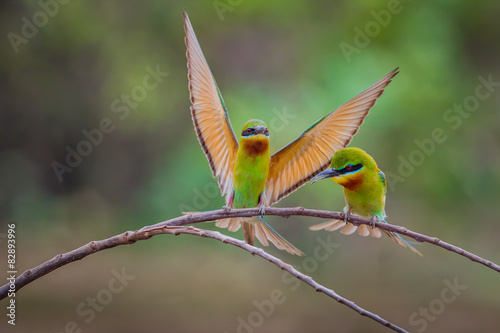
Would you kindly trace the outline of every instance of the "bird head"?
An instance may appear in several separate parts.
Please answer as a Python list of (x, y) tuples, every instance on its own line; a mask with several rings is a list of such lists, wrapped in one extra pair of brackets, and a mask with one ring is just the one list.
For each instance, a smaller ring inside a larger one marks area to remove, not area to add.
[(261, 155), (261, 154), (269, 151), (269, 131), (267, 126), (262, 120), (252, 119), (247, 122), (244, 126), (241, 135), (240, 144), (247, 154), (254, 156), (255, 155)]
[(269, 136), (269, 132), (267, 126), (263, 121), (255, 119), (252, 119), (247, 122), (244, 126), (241, 134), (242, 138), (248, 138), (257, 137), (264, 138), (264, 137), (268, 138)]
[(331, 178), (335, 182), (345, 187), (350, 190), (354, 190), (363, 183), (365, 174), (370, 171), (374, 171), (379, 170), (373, 158), (364, 151), (358, 148), (346, 148), (337, 151), (334, 155), (331, 162), (330, 168), (322, 172), (313, 178), (312, 183), (322, 179)]

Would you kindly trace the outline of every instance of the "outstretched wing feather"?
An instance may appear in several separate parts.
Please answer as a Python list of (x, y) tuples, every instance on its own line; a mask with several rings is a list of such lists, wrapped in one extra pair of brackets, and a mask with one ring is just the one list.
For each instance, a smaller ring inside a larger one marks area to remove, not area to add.
[(343, 105), (319, 120), (307, 129), (295, 140), (272, 156), (266, 187), (267, 204), (272, 205), (303, 185), (316, 175), (325, 170), (336, 151), (347, 146), (359, 129), (370, 110), (382, 94), (384, 89), (398, 72), (398, 67), (376, 83)]
[(205, 58), (186, 12), (182, 14), (185, 22), (185, 38), (189, 85), (190, 96), (192, 105), (191, 112), (196, 133), (201, 146), (207, 158), (214, 177), (218, 177), (218, 182), (222, 195), (226, 195), (226, 203), (232, 190), (233, 170), (238, 144), (230, 123), (227, 111), (222, 97)]

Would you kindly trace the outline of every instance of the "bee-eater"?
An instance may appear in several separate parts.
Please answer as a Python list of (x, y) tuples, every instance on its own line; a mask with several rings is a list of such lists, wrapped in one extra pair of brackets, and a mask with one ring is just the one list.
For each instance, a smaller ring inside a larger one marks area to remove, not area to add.
[[(397, 68), (360, 94), (337, 109), (326, 115), (304, 131), (298, 138), (271, 156), (269, 152), (269, 129), (262, 120), (251, 120), (246, 123), (241, 132), (241, 136), (238, 142), (230, 124), (228, 113), (219, 89), (205, 58), (185, 10), (183, 16), (185, 24), (185, 38), (191, 108), (191, 113), (196, 133), (201, 146), (207, 158), (214, 177), (218, 177), (218, 183), (228, 208), (246, 208), (259, 207), (263, 215), (265, 206), (270, 206), (300, 187), (316, 175), (327, 168), (334, 153), (348, 144), (356, 133), (383, 90), (398, 72)], [(270, 241), (278, 248), (293, 254), (303, 255), (303, 253), (270, 228), (261, 218), (235, 218), (219, 220), (216, 225), (234, 232), (242, 227), (245, 239), (252, 246), (256, 236), (265, 247)]]
[[(343, 187), (346, 206), (344, 209), (345, 215), (345, 220), (334, 220), (311, 226), (309, 229), (314, 230), (319, 230), (324, 229), (328, 231), (334, 231), (340, 228), (342, 233), (348, 235), (354, 233), (357, 229), (359, 234), (363, 236), (371, 235), (378, 238), (382, 236), (379, 228), (370, 227), (363, 224), (358, 227), (348, 222), (349, 215), (354, 214), (362, 217), (369, 218), (377, 222), (385, 222), (385, 205), (387, 189), (387, 182), (384, 174), (378, 167), (375, 161), (371, 156), (361, 149), (357, 148), (346, 148), (336, 151), (331, 162), (330, 168), (320, 173), (311, 180), (313, 183), (319, 180), (329, 178)], [(408, 246), (413, 251), (421, 255), (421, 253), (403, 239), (399, 234), (383, 230), (387, 235), (397, 243), (404, 247)]]

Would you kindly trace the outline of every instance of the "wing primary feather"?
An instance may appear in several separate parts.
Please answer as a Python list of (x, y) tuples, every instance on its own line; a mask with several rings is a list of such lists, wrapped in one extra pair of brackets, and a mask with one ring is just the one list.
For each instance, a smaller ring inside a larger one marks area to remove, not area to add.
[(365, 118), (394, 76), (399, 73), (397, 68), (353, 98), (317, 121), (308, 128), (295, 140), (272, 155), (269, 173), (266, 185), (266, 191), (269, 205), (274, 204), (303, 185), (320, 172), (327, 168), (331, 159), (337, 150), (348, 145), (363, 123)]
[(191, 105), (191, 114), (197, 138), (208, 161), (214, 177), (218, 177), (218, 184), (222, 194), (228, 194), (231, 190), (233, 174), (232, 166), (238, 146), (222, 96), (202, 51), (186, 11), (183, 12), (185, 38), (188, 76)]

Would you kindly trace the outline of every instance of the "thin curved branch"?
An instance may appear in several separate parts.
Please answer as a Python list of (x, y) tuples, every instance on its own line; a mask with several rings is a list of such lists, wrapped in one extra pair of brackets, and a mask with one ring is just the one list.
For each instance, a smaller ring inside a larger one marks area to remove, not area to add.
[[(443, 241), (436, 237), (433, 237), (412, 231), (406, 228), (382, 222), (374, 222), (369, 219), (351, 215), (349, 221), (356, 225), (364, 224), (369, 225), (373, 224), (377, 227), (384, 230), (395, 232), (412, 238), (419, 242), (426, 242), (437, 246), (460, 255), (494, 270), (500, 273), (500, 266), (492, 262), (452, 244)], [(258, 208), (250, 208), (247, 209), (217, 210), (187, 215), (153, 225), (151, 227), (156, 227), (165, 225), (178, 226), (195, 223), (216, 220), (216, 219), (234, 217), (249, 217), (258, 215)], [(265, 215), (274, 215), (283, 217), (296, 216), (304, 216), (344, 220), (344, 213), (322, 210), (308, 209), (301, 207), (286, 208), (266, 207)], [(147, 229), (147, 226), (142, 229)]]
[[(132, 239), (127, 236), (131, 233), (131, 230), (122, 234), (111, 237), (104, 240), (91, 242), (81, 247), (67, 253), (58, 255), (46, 262), (32, 269), (26, 271), (16, 278), (15, 283), (16, 287), (16, 291), (23, 287), (27, 284), (54, 270), (71, 262), (79, 260), (93, 253), (120, 245), (131, 244), (140, 239)], [(248, 209), (218, 210), (185, 215), (149, 226), (146, 226), (139, 230), (142, 234), (146, 235), (148, 231), (167, 226), (178, 226), (232, 217), (250, 217), (259, 215), (259, 208), (250, 208)], [(402, 234), (412, 238), (420, 242), (427, 242), (463, 256), (475, 262), (477, 262), (500, 273), (500, 266), (451, 244), (442, 241), (435, 237), (431, 237), (411, 231), (402, 227), (375, 221), (375, 224), (378, 228)], [(321, 210), (306, 209), (302, 207), (286, 208), (281, 208), (267, 207), (265, 211), (266, 215), (275, 215), (284, 217), (288, 217), (293, 215), (335, 219), (344, 219), (344, 213)], [(374, 223), (372, 220), (351, 215), (350, 222), (356, 225)], [(5, 298), (9, 290), (9, 284), (0, 287), (0, 299)]]
[[(402, 328), (359, 306), (352, 301), (341, 296), (331, 289), (329, 289), (318, 283), (311, 277), (300, 272), (291, 265), (269, 254), (262, 249), (250, 245), (245, 242), (222, 234), (216, 231), (205, 230), (189, 226), (172, 226), (164, 225), (153, 227), (153, 226), (130, 232), (130, 231), (99, 241), (93, 241), (79, 248), (64, 254), (60, 254), (45, 263), (25, 272), (16, 279), (16, 290), (37, 278), (57, 268), (67, 264), (81, 259), (93, 253), (106, 249), (121, 245), (132, 244), (139, 240), (148, 239), (156, 235), (163, 234), (171, 234), (176, 235), (183, 234), (194, 235), (207, 238), (211, 238), (240, 248), (254, 255), (256, 255), (272, 263), (293, 276), (309, 285), (317, 291), (322, 293), (357, 312), (361, 315), (369, 318), (397, 332), (409, 332)], [(6, 296), (2, 294), (2, 299)], [(19, 287), (17, 284), (19, 279)]]
[[(393, 329), (404, 331), (375, 315), (358, 307), (354, 303), (343, 298), (326, 288), (318, 284), (311, 278), (293, 269), (293, 267), (268, 254), (262, 250), (251, 246), (241, 241), (216, 233), (216, 237), (210, 232), (192, 228), (172, 228), (194, 223), (203, 222), (232, 217), (248, 217), (260, 215), (258, 207), (250, 209), (226, 210), (219, 210), (187, 215), (182, 216), (134, 231), (130, 231), (99, 241), (93, 241), (81, 247), (67, 253), (58, 255), (46, 262), (21, 274), (15, 281), (15, 287), (16, 291), (44, 275), (58, 268), (75, 261), (82, 259), (91, 254), (120, 245), (132, 244), (139, 240), (147, 239), (157, 234), (177, 234), (181, 233), (194, 234), (204, 237), (210, 237), (242, 248), (267, 260), (273, 258), (271, 262), (320, 291), (335, 299), (339, 302)], [(376, 227), (408, 236), (420, 242), (427, 242), (451, 251), (499, 272), (500, 266), (451, 244), (442, 241), (435, 237), (431, 237), (411, 231), (403, 227), (377, 222)], [(265, 215), (275, 215), (286, 217), (294, 215), (336, 219), (344, 219), (344, 213), (319, 210), (306, 209), (302, 207), (288, 208), (279, 208), (267, 207)], [(373, 223), (372, 220), (351, 215), (350, 222), (356, 225)], [(0, 287), (0, 300), (8, 295), (10, 284)]]

